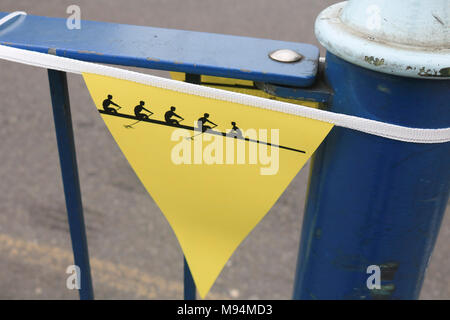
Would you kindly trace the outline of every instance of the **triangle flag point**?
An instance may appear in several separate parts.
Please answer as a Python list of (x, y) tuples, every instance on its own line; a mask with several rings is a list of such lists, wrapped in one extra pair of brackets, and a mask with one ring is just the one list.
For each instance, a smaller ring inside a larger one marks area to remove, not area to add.
[(167, 219), (179, 242), (187, 261), (200, 296), (205, 297), (230, 257), (239, 245), (266, 214), (334, 126), (328, 123), (237, 103), (203, 97), (100, 75), (83, 73), (84, 79), (94, 102), (110, 132), (139, 178)]

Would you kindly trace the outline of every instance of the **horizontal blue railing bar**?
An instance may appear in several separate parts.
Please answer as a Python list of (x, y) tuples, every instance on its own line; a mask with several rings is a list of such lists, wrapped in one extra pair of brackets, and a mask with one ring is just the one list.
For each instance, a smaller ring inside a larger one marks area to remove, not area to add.
[[(35, 51), (54, 54), (60, 56), (93, 62), (181, 72), (250, 80), (302, 87), (311, 85), (314, 81), (317, 71), (319, 52), (317, 47), (309, 44), (208, 33), (100, 22), (82, 20), (80, 29), (67, 29), (65, 18), (56, 18), (29, 15), (25, 17), (17, 18), (0, 27), (0, 44)], [(304, 58), (294, 63), (284, 63), (275, 61), (269, 58), (269, 53), (279, 49), (291, 49), (301, 54)], [(9, 13), (0, 11), (0, 19)]]

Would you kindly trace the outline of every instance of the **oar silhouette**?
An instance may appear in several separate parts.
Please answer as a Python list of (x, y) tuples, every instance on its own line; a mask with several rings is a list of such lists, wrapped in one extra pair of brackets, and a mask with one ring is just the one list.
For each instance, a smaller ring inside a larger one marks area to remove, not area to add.
[(214, 126), (209, 129), (208, 129), (203, 132), (203, 131), (200, 133), (194, 135), (190, 137), (186, 137), (186, 141), (187, 140), (189, 139), (194, 140), (194, 138), (201, 135), (205, 133), (209, 130), (211, 130), (217, 127), (219, 125), (214, 125)]
[[(135, 127), (132, 126), (135, 125), (143, 120), (139, 120), (131, 124), (125, 125), (124, 124), (124, 128), (130, 129), (131, 127), (131, 129)], [(151, 113), (147, 116), (149, 117), (154, 114), (153, 112), (149, 111)]]

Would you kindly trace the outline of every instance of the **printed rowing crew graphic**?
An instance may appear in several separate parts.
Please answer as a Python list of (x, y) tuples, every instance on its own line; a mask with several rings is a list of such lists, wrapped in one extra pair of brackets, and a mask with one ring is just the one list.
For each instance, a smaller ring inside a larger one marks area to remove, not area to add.
[[(305, 151), (292, 148), (250, 138), (244, 136), (241, 129), (237, 127), (236, 122), (232, 121), (230, 130), (227, 132), (213, 131), (218, 125), (208, 120), (210, 114), (206, 113), (196, 121), (197, 126), (192, 126), (182, 125), (179, 123), (185, 119), (175, 113), (176, 107), (171, 106), (169, 111), (165, 112), (164, 121), (150, 118), (154, 113), (142, 106), (146, 103), (144, 101), (140, 101), (140, 105), (135, 107), (135, 116), (123, 113), (119, 113), (116, 109), (109, 107), (110, 103), (120, 108), (122, 108), (111, 101), (112, 95), (108, 95), (108, 98), (103, 101), (103, 110), (99, 109), (98, 111), (102, 114), (108, 114), (112, 116), (122, 117), (128, 119), (133, 119), (138, 121), (123, 126), (128, 129), (133, 128), (133, 126), (142, 121), (158, 125), (169, 126), (199, 132), (188, 138), (193, 140), (196, 137), (205, 133), (249, 141), (250, 142), (263, 144), (274, 147), (302, 153), (305, 153)], [(142, 109), (150, 113), (149, 115), (143, 114)], [(207, 123), (213, 124), (213, 127), (208, 126)], [(177, 120), (172, 117), (181, 118)]]

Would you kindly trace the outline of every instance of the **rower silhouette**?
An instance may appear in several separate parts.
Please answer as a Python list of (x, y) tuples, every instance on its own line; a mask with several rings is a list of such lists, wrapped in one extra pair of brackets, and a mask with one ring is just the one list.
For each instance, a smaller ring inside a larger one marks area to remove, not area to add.
[[(171, 106), (170, 110), (166, 112), (164, 116), (166, 123), (170, 124), (171, 125), (179, 125), (179, 122), (185, 119), (183, 118), (174, 112), (177, 109), (173, 106)], [(176, 117), (180, 119), (180, 121), (177, 120), (172, 118), (172, 117)]]
[(243, 138), (242, 131), (237, 127), (236, 122), (231, 122), (232, 128), (228, 135), (235, 138)]
[[(144, 107), (145, 103), (144, 101), (140, 101), (140, 104), (135, 107), (134, 110), (135, 116), (140, 120), (144, 120), (149, 118), (149, 117), (154, 113)], [(144, 110), (150, 113), (150, 115), (147, 115), (141, 112)]]
[[(202, 134), (203, 133), (214, 128), (215, 127), (219, 126), (218, 125), (209, 120), (208, 121), (209, 115), (208, 113), (205, 113), (203, 117), (199, 118), (197, 121), (198, 128), (196, 129), (201, 129)], [(204, 124), (209, 123), (213, 125), (215, 126), (213, 127)]]
[(103, 105), (103, 109), (107, 112), (116, 114), (117, 112), (117, 110), (109, 106), (112, 105), (117, 107), (120, 109), (121, 107), (112, 101), (113, 96), (109, 94), (107, 97), (108, 98), (104, 100), (102, 104)]

